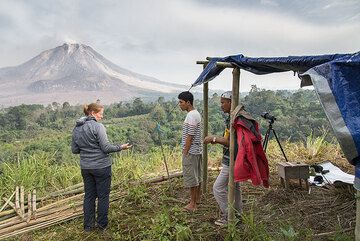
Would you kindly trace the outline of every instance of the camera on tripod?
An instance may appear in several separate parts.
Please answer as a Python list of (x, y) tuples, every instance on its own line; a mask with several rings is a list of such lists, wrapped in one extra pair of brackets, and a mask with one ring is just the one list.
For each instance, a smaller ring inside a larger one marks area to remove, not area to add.
[(276, 119), (276, 117), (271, 115), (267, 112), (263, 112), (261, 115), (264, 119), (268, 120), (269, 125), (264, 138), (263, 147), (264, 151), (266, 152), (267, 147), (270, 137), (271, 131), (275, 137), (278, 144), (284, 157), (287, 163), (288, 161), (288, 160), (282, 147), (275, 131), (273, 128), (273, 124)]
[(267, 112), (263, 112), (261, 115), (261, 117), (262, 117), (267, 120), (270, 122), (268, 123), (274, 123), (274, 122), (276, 119), (276, 117), (271, 115)]

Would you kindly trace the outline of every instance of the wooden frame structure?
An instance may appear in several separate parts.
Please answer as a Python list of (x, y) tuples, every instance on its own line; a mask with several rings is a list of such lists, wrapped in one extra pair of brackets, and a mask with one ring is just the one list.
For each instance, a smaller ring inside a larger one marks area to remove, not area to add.
[[(231, 124), (230, 133), (230, 147), (229, 145), (230, 153), (229, 176), (229, 180), (228, 187), (229, 185), (228, 198), (228, 223), (233, 222), (235, 217), (235, 211), (234, 206), (235, 200), (234, 169), (235, 155), (234, 151), (235, 143), (235, 133), (234, 129)], [(233, 75), (232, 84), (232, 93), (231, 116), (233, 111), (239, 103), (240, 69), (236, 66), (230, 63), (224, 62), (217, 62), (215, 65), (227, 68), (233, 68), (232, 75)], [(208, 82), (203, 84), (203, 91), (204, 113), (203, 117), (204, 121), (203, 135), (206, 136), (208, 135)], [(360, 192), (358, 189), (355, 196), (356, 200), (356, 223), (354, 232), (356, 241), (360, 241)], [(208, 159), (208, 154), (207, 147), (205, 144), (203, 151), (203, 177), (202, 190), (206, 192), (207, 177)], [(211, 58), (207, 57), (207, 61), (197, 61), (196, 64), (202, 64), (204, 69)]]

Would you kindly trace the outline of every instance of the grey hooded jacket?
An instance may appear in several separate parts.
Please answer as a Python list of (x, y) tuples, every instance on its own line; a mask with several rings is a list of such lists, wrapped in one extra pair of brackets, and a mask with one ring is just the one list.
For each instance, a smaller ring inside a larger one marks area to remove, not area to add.
[(94, 117), (82, 117), (76, 122), (76, 126), (73, 130), (72, 141), (71, 145), (72, 153), (76, 154), (80, 154), (80, 163), (81, 169), (98, 169), (107, 167), (111, 165), (111, 160), (108, 153), (117, 152), (121, 150), (121, 145), (113, 145), (109, 143), (104, 125), (100, 123), (98, 123)]

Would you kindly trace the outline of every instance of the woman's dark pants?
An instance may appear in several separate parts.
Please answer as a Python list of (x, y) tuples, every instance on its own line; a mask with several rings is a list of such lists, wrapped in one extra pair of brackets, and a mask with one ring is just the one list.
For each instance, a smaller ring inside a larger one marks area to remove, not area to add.
[[(84, 230), (89, 231), (95, 228), (95, 220), (99, 229), (104, 229), (108, 226), (109, 193), (110, 195), (111, 178), (111, 166), (100, 169), (81, 169), (81, 173), (83, 178), (84, 186), (85, 193), (83, 206), (84, 214)], [(95, 216), (95, 204), (96, 198), (98, 198), (97, 213), (97, 222)]]

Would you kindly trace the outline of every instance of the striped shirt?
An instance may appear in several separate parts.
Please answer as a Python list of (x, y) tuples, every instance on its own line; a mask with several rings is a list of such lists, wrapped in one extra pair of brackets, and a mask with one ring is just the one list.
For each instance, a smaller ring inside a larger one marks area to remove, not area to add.
[(184, 150), (185, 146), (185, 142), (188, 135), (193, 136), (192, 142), (189, 151), (190, 154), (202, 154), (202, 142), (201, 133), (202, 135), (201, 126), (201, 116), (199, 112), (195, 109), (187, 113), (187, 115), (183, 124), (182, 139), (182, 149)]

